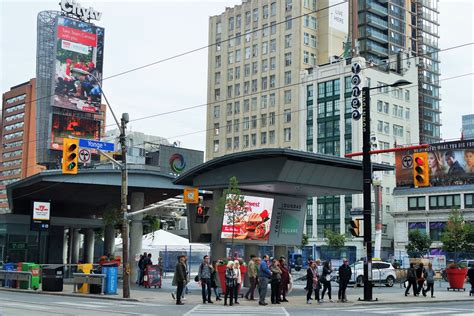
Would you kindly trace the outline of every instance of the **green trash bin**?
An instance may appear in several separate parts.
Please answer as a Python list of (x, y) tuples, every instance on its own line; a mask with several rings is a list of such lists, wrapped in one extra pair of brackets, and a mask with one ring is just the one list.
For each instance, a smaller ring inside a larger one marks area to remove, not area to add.
[(39, 272), (40, 268), (38, 264), (32, 263), (28, 263), (24, 262), (23, 264), (22, 262), (22, 271), (30, 271), (32, 274), (31, 280), (31, 284), (28, 284), (28, 281), (21, 281), (20, 284), (20, 288), (22, 289), (26, 289), (30, 288), (35, 290), (39, 289), (40, 285), (40, 279)]

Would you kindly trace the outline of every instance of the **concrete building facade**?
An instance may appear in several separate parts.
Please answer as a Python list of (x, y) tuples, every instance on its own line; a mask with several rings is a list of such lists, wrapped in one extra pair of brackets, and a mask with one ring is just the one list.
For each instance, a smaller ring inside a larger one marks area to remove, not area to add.
[(474, 114), (469, 114), (467, 115), (463, 115), (462, 118), (462, 134), (464, 139), (474, 139)]

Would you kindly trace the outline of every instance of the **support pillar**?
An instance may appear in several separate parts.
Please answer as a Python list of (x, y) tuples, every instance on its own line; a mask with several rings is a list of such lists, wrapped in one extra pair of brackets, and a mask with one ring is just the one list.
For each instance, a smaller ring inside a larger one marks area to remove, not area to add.
[(278, 259), (282, 256), (284, 256), (286, 258), (288, 255), (287, 246), (274, 246), (274, 258)]
[[(142, 252), (143, 222), (142, 224), (143, 217), (143, 213), (135, 216), (131, 219), (130, 232), (130, 241), (129, 262), (131, 273), (131, 277), (130, 279), (131, 283), (137, 281), (137, 263), (136, 259)], [(139, 210), (144, 208), (145, 201), (144, 192), (133, 192), (131, 195), (131, 208), (132, 212)], [(153, 258), (151, 259), (156, 261), (158, 258)]]
[(94, 259), (94, 253), (95, 237), (95, 233), (93, 229), (92, 228), (88, 228), (84, 230), (84, 263), (93, 263)]
[(71, 241), (72, 246), (71, 257), (71, 263), (73, 264), (77, 264), (79, 260), (80, 244), (80, 234), (78, 229), (71, 229), (72, 231), (72, 235), (71, 233), (72, 239), (72, 243)]
[[(223, 217), (223, 215), (217, 215), (215, 212), (209, 219), (211, 222), (210, 226), (212, 233), (211, 252), (211, 256), (212, 260), (222, 259), (227, 257), (226, 250), (226, 243), (222, 241), (220, 237)], [(219, 205), (219, 201), (223, 193), (223, 190), (213, 190), (213, 198), (211, 210), (214, 212), (214, 208), (215, 208)]]
[(115, 250), (115, 229), (113, 225), (109, 224), (106, 224), (104, 228), (104, 251), (103, 255), (107, 255), (112, 254), (110, 255), (114, 256)]

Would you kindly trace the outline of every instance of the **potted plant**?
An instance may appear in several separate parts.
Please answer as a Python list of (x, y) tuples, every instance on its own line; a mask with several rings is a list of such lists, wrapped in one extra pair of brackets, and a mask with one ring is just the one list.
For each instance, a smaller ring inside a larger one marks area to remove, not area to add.
[(447, 278), (449, 283), (450, 289), (464, 289), (464, 285), (467, 273), (467, 267), (462, 264), (452, 263), (447, 266), (446, 270)]

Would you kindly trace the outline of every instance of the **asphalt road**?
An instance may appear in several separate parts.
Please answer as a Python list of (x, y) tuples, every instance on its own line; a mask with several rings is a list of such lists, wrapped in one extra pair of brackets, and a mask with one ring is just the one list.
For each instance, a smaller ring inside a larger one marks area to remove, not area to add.
[(241, 306), (225, 307), (221, 305), (189, 305), (177, 306), (169, 303), (165, 304), (134, 302), (74, 297), (11, 292), (0, 292), (0, 316), (21, 315), (47, 316), (56, 315), (85, 315), (89, 316), (98, 315), (104, 316), (113, 315), (183, 315), (187, 316), (198, 315), (224, 315), (228, 316), (247, 315), (273, 315), (277, 316), (300, 315), (342, 315), (347, 316), (360, 314), (369, 315), (446, 315), (473, 316), (474, 302), (433, 303), (374, 305), (353, 306), (341, 304), (336, 306), (313, 305), (301, 307), (269, 306), (264, 307), (258, 306)]

